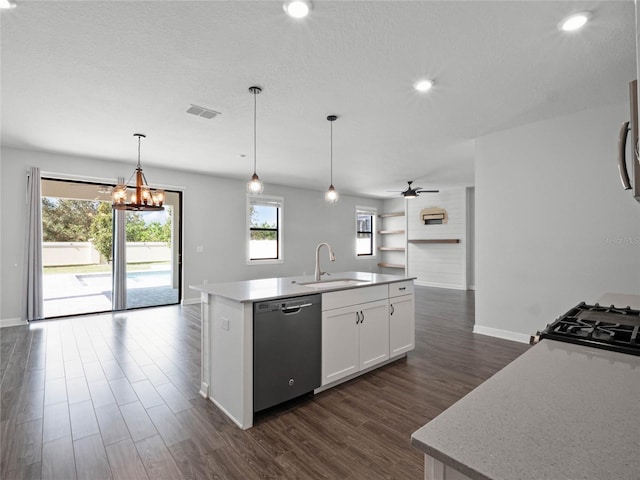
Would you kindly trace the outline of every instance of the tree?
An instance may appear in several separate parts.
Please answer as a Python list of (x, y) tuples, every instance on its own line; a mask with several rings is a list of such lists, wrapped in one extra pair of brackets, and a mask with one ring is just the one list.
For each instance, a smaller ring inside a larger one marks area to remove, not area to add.
[[(264, 220), (260, 223), (259, 223), (261, 219), (259, 210), (253, 205), (249, 205), (250, 221), (250, 229), (258, 229), (262, 228), (271, 229), (276, 229), (277, 225)], [(251, 234), (250, 236), (251, 240), (277, 240), (276, 230), (269, 231), (258, 230), (251, 230)]]
[(95, 215), (89, 229), (91, 238), (91, 241), (98, 252), (109, 262), (112, 260), (113, 236), (113, 219), (112, 206), (107, 202), (100, 202)]
[(48, 197), (42, 197), (42, 215), (43, 241), (48, 242), (85, 242), (89, 240), (89, 234), (93, 219), (97, 212), (99, 202), (95, 201), (79, 200)]
[(146, 225), (143, 217), (139, 212), (128, 211), (126, 214), (126, 242), (139, 242), (150, 241), (146, 239), (148, 236), (146, 232)]

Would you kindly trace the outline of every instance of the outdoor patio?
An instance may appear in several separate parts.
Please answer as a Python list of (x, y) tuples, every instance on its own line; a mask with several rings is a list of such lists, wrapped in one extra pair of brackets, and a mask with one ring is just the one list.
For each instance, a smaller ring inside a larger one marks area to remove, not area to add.
[[(112, 285), (112, 278), (110, 273), (65, 273), (61, 274), (44, 274), (44, 314), (46, 318), (89, 313), (111, 311)], [(127, 308), (135, 308), (179, 303), (178, 289), (172, 287), (171, 270), (163, 270), (137, 271), (127, 272)]]

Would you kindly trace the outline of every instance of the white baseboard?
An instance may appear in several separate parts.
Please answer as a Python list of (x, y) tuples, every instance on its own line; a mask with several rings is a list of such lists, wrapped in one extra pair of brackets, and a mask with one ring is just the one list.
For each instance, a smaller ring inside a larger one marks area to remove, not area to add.
[(199, 393), (204, 399), (209, 398), (209, 386), (207, 383), (203, 382), (201, 382), (201, 387)]
[(242, 422), (237, 419), (226, 409), (217, 401), (213, 397), (209, 397), (210, 401), (216, 405), (223, 413), (239, 427), (243, 430), (250, 429), (253, 425), (253, 418), (251, 417), (247, 425), (243, 425)]
[(523, 334), (515, 332), (478, 325), (474, 325), (473, 333), (485, 335), (509, 340), (518, 342), (528, 344), (530, 340), (530, 335)]
[(197, 298), (187, 299), (183, 299), (181, 303), (183, 305), (188, 305), (199, 304), (201, 301), (199, 297)]
[(0, 319), (0, 328), (18, 326), (28, 325), (26, 324), (28, 323), (20, 318), (9, 318), (7, 319)]
[(420, 286), (433, 287), (450, 289), (461, 290), (466, 290), (465, 286), (457, 284), (445, 284), (434, 282), (429, 282), (414, 280), (414, 284)]

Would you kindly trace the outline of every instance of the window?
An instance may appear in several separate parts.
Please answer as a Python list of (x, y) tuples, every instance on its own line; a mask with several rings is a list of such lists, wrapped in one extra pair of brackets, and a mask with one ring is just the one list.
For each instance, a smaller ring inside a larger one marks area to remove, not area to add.
[(248, 207), (247, 212), (248, 222), (248, 263), (258, 262), (265, 263), (282, 261), (282, 213), (283, 199), (280, 197), (269, 197), (265, 196), (257, 197), (248, 197)]
[(375, 227), (376, 209), (365, 207), (356, 207), (356, 256), (374, 256), (375, 241), (374, 231), (375, 233)]

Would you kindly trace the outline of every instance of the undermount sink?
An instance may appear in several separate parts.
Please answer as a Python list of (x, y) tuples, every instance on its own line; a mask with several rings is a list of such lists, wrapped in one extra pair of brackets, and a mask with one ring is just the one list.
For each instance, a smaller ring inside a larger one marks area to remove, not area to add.
[(329, 288), (351, 286), (363, 285), (371, 283), (370, 281), (353, 279), (332, 279), (330, 280), (325, 280), (312, 282), (302, 283), (299, 284), (311, 288)]

